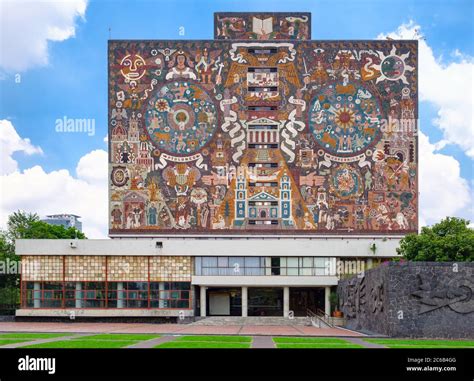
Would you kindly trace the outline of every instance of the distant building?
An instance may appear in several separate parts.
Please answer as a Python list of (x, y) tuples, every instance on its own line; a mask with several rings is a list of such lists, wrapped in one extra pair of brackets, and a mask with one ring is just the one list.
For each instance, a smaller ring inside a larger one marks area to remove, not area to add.
[(82, 232), (82, 223), (83, 222), (79, 221), (80, 216), (71, 214), (57, 214), (55, 215), (47, 215), (46, 218), (42, 219), (41, 221), (45, 222), (52, 225), (59, 225), (63, 226), (67, 228), (73, 227)]

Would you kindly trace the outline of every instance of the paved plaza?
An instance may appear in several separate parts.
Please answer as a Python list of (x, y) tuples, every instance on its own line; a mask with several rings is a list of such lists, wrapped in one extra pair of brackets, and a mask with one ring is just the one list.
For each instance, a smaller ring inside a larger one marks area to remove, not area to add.
[(111, 323), (41, 322), (0, 322), (0, 332), (36, 332), (59, 333), (89, 333), (93, 334), (102, 333), (118, 333), (129, 334), (144, 333), (170, 335), (231, 335), (254, 336), (289, 336), (322, 337), (359, 337), (364, 335), (357, 332), (341, 328), (318, 328), (310, 326), (286, 325), (288, 326), (262, 325), (245, 325), (213, 326), (182, 324), (160, 324), (138, 323)]

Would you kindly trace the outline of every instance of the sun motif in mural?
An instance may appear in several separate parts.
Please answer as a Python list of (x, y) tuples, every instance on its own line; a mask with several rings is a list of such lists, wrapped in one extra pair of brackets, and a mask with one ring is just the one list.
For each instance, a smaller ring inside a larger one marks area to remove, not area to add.
[(318, 144), (325, 150), (333, 154), (351, 156), (362, 153), (370, 146), (376, 143), (380, 138), (382, 134), (380, 127), (382, 119), (382, 108), (378, 99), (370, 90), (360, 83), (355, 82), (344, 84), (332, 84), (322, 88), (319, 94), (314, 97), (311, 103), (309, 122), (310, 128)]
[(157, 148), (170, 153), (182, 155), (192, 154), (200, 150), (212, 137), (217, 125), (217, 109), (204, 89), (194, 83), (182, 82), (174, 82), (165, 85), (153, 95), (148, 103), (145, 119), (147, 132)]
[(347, 164), (342, 164), (333, 171), (330, 186), (331, 191), (335, 192), (340, 198), (345, 199), (356, 197), (359, 197), (363, 191), (363, 187), (361, 177), (357, 170)]
[(374, 65), (374, 68), (380, 71), (381, 75), (377, 78), (376, 83), (384, 80), (395, 81), (401, 80), (405, 84), (409, 84), (409, 83), (406, 77), (406, 72), (410, 72), (416, 69), (405, 62), (409, 56), (410, 52), (399, 55), (396, 54), (396, 48), (394, 45), (389, 55), (387, 56), (381, 51), (376, 52), (380, 55), (381, 63), (378, 65)]
[(120, 71), (127, 81), (135, 81), (141, 78), (145, 75), (146, 71), (146, 63), (144, 59), (140, 55), (136, 54), (128, 54), (121, 60), (120, 65), (121, 69)]
[(355, 122), (355, 116), (354, 112), (350, 109), (346, 107), (344, 107), (335, 111), (335, 124), (341, 128), (346, 129), (350, 127), (352, 127)]

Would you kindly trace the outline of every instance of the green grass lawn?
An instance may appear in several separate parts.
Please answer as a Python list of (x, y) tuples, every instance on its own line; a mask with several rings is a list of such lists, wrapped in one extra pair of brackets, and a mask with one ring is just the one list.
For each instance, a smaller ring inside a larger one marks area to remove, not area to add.
[(68, 335), (63, 333), (4, 333), (0, 335), (0, 346), (12, 344), (25, 342), (32, 341), (39, 339), (51, 338), (60, 337)]
[(39, 339), (52, 338), (66, 336), (70, 336), (74, 334), (64, 333), (0, 333), (0, 339), (24, 339), (22, 338), (31, 339)]
[(17, 339), (11, 338), (13, 339), (0, 339), (0, 347), (4, 345), (7, 345), (16, 343), (27, 342), (33, 340), (27, 339)]
[(336, 348), (340, 349), (345, 348), (364, 348), (360, 345), (351, 343), (342, 339), (334, 338), (324, 338), (302, 337), (274, 337), (273, 340), (277, 348), (289, 349), (298, 348)]
[(161, 337), (160, 335), (152, 334), (100, 334), (75, 338), (75, 339), (31, 345), (24, 347), (27, 348), (123, 348), (138, 343), (138, 342)]
[(250, 348), (252, 339), (251, 337), (239, 336), (183, 336), (175, 339), (175, 340), (158, 345), (154, 348)]
[(100, 341), (72, 339), (74, 340), (71, 340), (52, 342), (30, 345), (21, 348), (122, 348), (136, 343), (139, 341), (123, 340), (98, 340)]
[(364, 339), (364, 341), (379, 344), (386, 346), (390, 348), (474, 348), (474, 341), (470, 340), (436, 340), (414, 339)]

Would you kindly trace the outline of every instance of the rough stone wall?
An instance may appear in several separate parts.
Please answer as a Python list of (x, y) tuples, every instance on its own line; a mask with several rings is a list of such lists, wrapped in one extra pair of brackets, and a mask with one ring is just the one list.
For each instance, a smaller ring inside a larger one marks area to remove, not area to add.
[(341, 280), (338, 286), (341, 308), (347, 318), (347, 328), (377, 333), (395, 337), (458, 338), (474, 338), (474, 263), (464, 263), (408, 262), (410, 263), (392, 263), (367, 271), (363, 276)]

